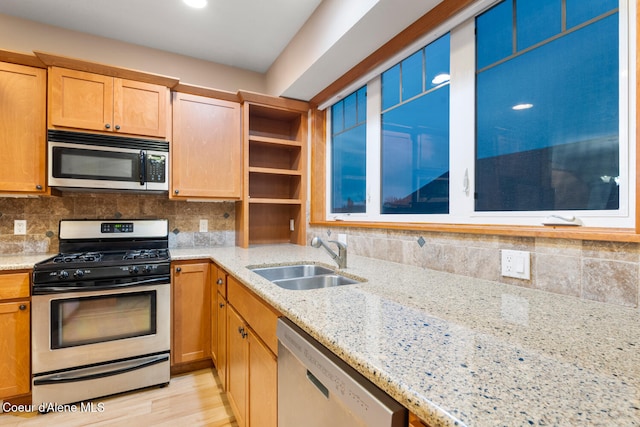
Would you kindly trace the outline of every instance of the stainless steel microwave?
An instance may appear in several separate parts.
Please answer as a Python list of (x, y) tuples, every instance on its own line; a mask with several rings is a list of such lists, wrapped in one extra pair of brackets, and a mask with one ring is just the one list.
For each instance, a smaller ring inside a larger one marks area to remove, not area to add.
[(102, 189), (115, 190), (162, 191), (168, 191), (169, 142), (106, 135), (50, 130), (48, 134), (48, 186), (53, 187)]

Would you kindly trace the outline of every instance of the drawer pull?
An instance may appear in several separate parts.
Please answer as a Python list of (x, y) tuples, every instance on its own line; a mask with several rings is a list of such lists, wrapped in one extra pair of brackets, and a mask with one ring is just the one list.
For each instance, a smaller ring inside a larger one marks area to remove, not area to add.
[(19, 306), (19, 310), (23, 310), (22, 311), (26, 310), (27, 306), (24, 304), (20, 304)]

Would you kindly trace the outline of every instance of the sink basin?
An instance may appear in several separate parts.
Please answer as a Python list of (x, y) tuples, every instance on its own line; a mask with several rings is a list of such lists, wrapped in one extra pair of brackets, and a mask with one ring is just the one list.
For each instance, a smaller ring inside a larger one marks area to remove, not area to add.
[(295, 278), (316, 276), (326, 274), (335, 274), (333, 270), (322, 266), (310, 264), (303, 264), (299, 265), (276, 266), (272, 267), (264, 267), (251, 269), (256, 273), (270, 281)]
[(341, 275), (333, 274), (329, 274), (327, 275), (322, 275), (307, 277), (303, 277), (273, 281), (277, 285), (285, 289), (296, 290), (305, 290), (339, 286), (358, 283), (358, 281), (352, 279)]
[(250, 268), (254, 272), (282, 288), (292, 290), (306, 290), (347, 285), (361, 282), (360, 280), (356, 280), (337, 273), (333, 269), (313, 264), (298, 264), (294, 265), (267, 267), (262, 267)]

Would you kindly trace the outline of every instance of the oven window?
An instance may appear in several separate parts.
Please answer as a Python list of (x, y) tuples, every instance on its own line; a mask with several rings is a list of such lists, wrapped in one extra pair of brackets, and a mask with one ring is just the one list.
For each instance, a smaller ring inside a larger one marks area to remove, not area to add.
[(146, 335), (156, 334), (156, 291), (150, 291), (140, 292), (112, 295), (85, 297), (55, 300), (51, 301), (51, 348), (56, 349), (116, 340)]

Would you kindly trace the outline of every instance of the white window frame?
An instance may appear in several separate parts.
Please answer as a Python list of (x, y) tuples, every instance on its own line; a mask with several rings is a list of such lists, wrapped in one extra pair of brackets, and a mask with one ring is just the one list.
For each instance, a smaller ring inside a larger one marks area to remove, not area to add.
[[(476, 212), (474, 199), (475, 185), (475, 79), (475, 17), (495, 4), (497, 0), (484, 0), (476, 3), (467, 10), (443, 24), (347, 88), (335, 98), (321, 105), (320, 109), (328, 108), (339, 99), (348, 95), (362, 86), (367, 84), (366, 213), (331, 213), (331, 113), (327, 113), (326, 202), (326, 220), (370, 222), (509, 225), (539, 226), (553, 216), (578, 218), (583, 227), (635, 228), (636, 161), (636, 140), (635, 136), (636, 116), (636, 25), (636, 2), (632, 0), (621, 1), (619, 7), (619, 38), (620, 42), (619, 63), (620, 70), (619, 91), (619, 140), (628, 144), (620, 143), (620, 206), (618, 210), (589, 210), (502, 212)], [(441, 36), (450, 31), (450, 147), (449, 214), (380, 214), (381, 200), (381, 73)]]

